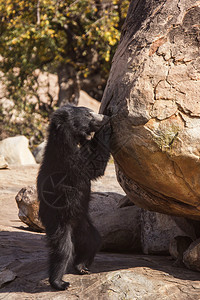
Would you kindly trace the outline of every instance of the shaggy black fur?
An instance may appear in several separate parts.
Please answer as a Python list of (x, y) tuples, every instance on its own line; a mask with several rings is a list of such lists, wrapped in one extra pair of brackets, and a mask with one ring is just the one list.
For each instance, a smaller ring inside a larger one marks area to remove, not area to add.
[[(96, 114), (95, 116), (89, 108), (66, 105), (59, 109), (53, 114), (49, 127), (49, 134), (43, 160), (39, 172), (37, 180), (38, 197), (40, 202), (39, 216), (46, 229), (46, 233), (49, 249), (50, 247), (49, 262), (49, 281), (52, 287), (59, 290), (67, 289), (69, 283), (61, 279), (72, 263), (80, 274), (85, 274), (89, 273), (88, 268), (92, 262), (96, 253), (99, 249), (101, 240), (98, 232), (91, 222), (88, 213), (88, 204), (90, 199), (91, 181), (103, 175), (109, 158), (109, 141), (111, 132), (108, 117)], [(96, 132), (93, 138), (89, 140), (87, 139), (92, 132)]]

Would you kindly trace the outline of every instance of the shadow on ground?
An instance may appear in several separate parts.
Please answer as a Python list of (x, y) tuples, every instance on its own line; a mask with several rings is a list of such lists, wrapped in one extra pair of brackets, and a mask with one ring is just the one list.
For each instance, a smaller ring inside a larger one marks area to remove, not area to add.
[[(22, 231), (2, 231), (0, 234), (0, 270), (6, 268), (14, 272), (17, 276), (14, 281), (6, 284), (0, 289), (0, 294), (13, 293), (17, 295), (16, 293), (42, 293), (52, 291), (48, 284), (47, 261), (48, 252), (45, 243), (45, 236), (46, 235)], [(90, 275), (83, 276), (72, 274), (65, 275), (65, 280), (72, 282), (76, 282), (76, 287), (81, 280), (81, 284), (85, 280), (85, 284), (96, 279), (103, 274), (108, 273), (113, 271), (132, 270), (134, 277), (134, 269), (143, 269), (148, 277), (148, 269), (150, 274), (153, 269), (164, 274), (164, 276), (172, 276), (174, 280), (178, 279), (184, 281), (199, 281), (199, 273), (191, 271), (186, 269), (178, 268), (172, 266), (173, 261), (171, 261), (169, 257), (161, 256), (138, 255), (130, 254), (98, 253), (92, 267), (92, 274)]]

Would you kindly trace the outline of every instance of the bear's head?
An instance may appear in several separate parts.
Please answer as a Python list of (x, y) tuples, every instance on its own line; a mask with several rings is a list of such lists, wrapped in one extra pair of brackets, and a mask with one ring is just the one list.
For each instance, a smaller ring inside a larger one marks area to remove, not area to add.
[(109, 121), (109, 117), (107, 116), (95, 113), (91, 109), (84, 107), (77, 107), (69, 104), (63, 106), (53, 113), (51, 120), (49, 131), (54, 132), (54, 136), (64, 134), (64, 135), (73, 138), (74, 143), (83, 143), (91, 134), (91, 133), (99, 131), (103, 125), (104, 125)]

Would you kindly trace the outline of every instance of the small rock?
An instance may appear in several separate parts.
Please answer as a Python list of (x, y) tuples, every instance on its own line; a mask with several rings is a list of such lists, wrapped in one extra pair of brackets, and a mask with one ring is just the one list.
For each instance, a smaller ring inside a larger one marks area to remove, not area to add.
[(28, 147), (28, 139), (24, 136), (18, 136), (14, 137), (10, 137), (0, 141), (0, 153), (5, 159), (8, 163), (8, 164), (19, 165), (23, 165), (34, 164), (36, 163), (34, 158), (31, 152)]
[(44, 232), (44, 228), (38, 216), (39, 207), (39, 203), (37, 199), (37, 194), (36, 187), (34, 186), (30, 186), (26, 188), (22, 188), (18, 193), (15, 198), (19, 209), (19, 211), (18, 215), (20, 220), (31, 228), (31, 229)]
[(4, 284), (12, 281), (16, 278), (16, 274), (10, 270), (9, 269), (5, 269), (1, 271), (0, 272), (0, 289), (3, 285)]
[(188, 268), (193, 270), (200, 271), (200, 238), (199, 238), (190, 245), (188, 249), (184, 252), (183, 257), (183, 261), (184, 263), (187, 267)]

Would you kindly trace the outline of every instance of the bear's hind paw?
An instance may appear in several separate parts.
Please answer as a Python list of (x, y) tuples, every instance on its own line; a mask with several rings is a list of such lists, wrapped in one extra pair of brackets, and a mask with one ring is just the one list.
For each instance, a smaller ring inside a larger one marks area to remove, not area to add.
[(82, 275), (89, 274), (91, 273), (89, 269), (86, 267), (80, 264), (81, 265), (77, 265), (75, 268), (78, 273), (78, 274)]
[(55, 289), (58, 290), (64, 290), (69, 289), (67, 288), (71, 285), (70, 284), (69, 282), (66, 282), (62, 280), (56, 280), (54, 281), (50, 281), (51, 286)]

